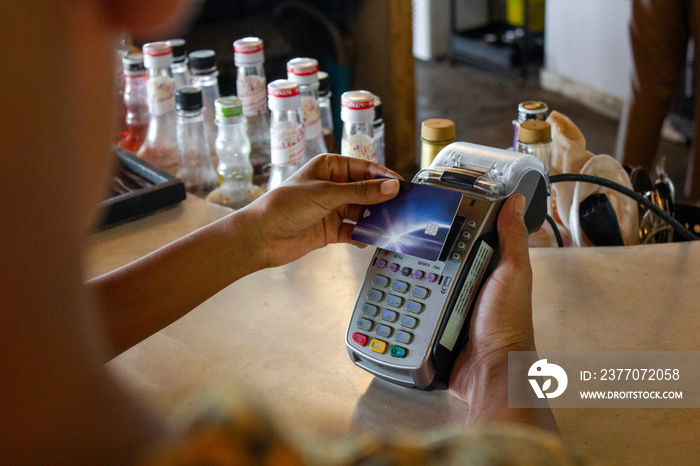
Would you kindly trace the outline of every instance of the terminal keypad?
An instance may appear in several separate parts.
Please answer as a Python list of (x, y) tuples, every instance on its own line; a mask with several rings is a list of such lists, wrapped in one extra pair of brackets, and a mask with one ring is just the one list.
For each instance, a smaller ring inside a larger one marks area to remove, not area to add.
[[(357, 332), (353, 333), (352, 340), (360, 346), (369, 346), (370, 351), (380, 354), (387, 354), (395, 358), (405, 358), (414, 340), (414, 333), (420, 324), (419, 316), (425, 308), (424, 300), (431, 295), (431, 287), (437, 286), (440, 276), (433, 272), (402, 266), (395, 262), (389, 263), (383, 259), (377, 259), (374, 265), (378, 272), (371, 280), (372, 285), (364, 297), (361, 314), (355, 324)], [(404, 276), (418, 281), (422, 286), (409, 283)]]

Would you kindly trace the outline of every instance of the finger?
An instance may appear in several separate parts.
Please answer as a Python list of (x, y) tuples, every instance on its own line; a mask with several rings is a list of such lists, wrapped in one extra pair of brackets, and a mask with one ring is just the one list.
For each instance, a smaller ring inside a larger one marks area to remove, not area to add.
[(355, 204), (347, 205), (344, 218), (351, 221), (356, 222), (358, 221), (361, 214), (363, 210), (363, 206)]
[(524, 217), (526, 201), (523, 195), (516, 194), (506, 200), (501, 209), (498, 219), (497, 226), (502, 262), (512, 262), (517, 265), (522, 266), (529, 266), (528, 236), (528, 231), (524, 221)]
[(367, 244), (358, 242), (352, 239), (352, 232), (354, 228), (354, 225), (347, 223), (343, 223), (340, 227), (338, 233), (338, 243), (347, 243), (352, 244), (362, 249), (367, 246)]
[(329, 210), (333, 210), (347, 204), (369, 205), (383, 202), (395, 197), (399, 190), (399, 181), (395, 179), (379, 179), (377, 180), (368, 180), (346, 183), (330, 183), (326, 184), (325, 189), (319, 190), (317, 194), (323, 198), (317, 200), (321, 205), (325, 205)]
[(337, 155), (328, 154), (324, 154), (312, 160), (319, 171), (317, 173), (319, 178), (335, 182), (361, 181), (381, 177), (386, 177), (399, 179), (403, 179), (399, 174), (376, 163), (361, 159)]

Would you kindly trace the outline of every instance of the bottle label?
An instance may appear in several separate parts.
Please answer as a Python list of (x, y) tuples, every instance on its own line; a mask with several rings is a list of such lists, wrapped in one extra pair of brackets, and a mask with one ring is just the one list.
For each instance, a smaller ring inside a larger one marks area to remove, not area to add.
[(175, 87), (175, 83), (173, 78), (159, 76), (154, 78), (150, 78), (147, 83), (147, 95), (149, 112), (154, 115), (164, 115), (175, 111), (175, 99), (174, 95)]
[(316, 99), (312, 97), (303, 96), (301, 97), (302, 105), (302, 111), (305, 135), (306, 139), (309, 140), (314, 139), (321, 136), (322, 132), (322, 126), (319, 107)]
[(271, 161), (273, 165), (282, 166), (296, 164), (303, 160), (305, 149), (305, 142), (303, 126), (299, 126), (293, 129), (285, 129), (271, 128), (270, 132), (271, 138)]
[(243, 108), (243, 113), (247, 116), (259, 114), (266, 109), (267, 101), (266, 81), (260, 76), (252, 75), (237, 81), (237, 93), (242, 102)]
[(364, 137), (356, 137), (349, 140), (344, 138), (341, 142), (341, 155), (358, 158), (371, 161), (376, 161), (375, 152), (374, 141), (365, 135)]

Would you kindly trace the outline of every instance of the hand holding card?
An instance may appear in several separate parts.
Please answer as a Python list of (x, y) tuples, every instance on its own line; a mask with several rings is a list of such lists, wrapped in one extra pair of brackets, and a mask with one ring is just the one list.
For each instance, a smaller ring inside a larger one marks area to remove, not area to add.
[(364, 207), (352, 234), (352, 240), (372, 245), (398, 253), (405, 254), (433, 261), (439, 258), (463, 196), (458, 192), (431, 186), (400, 181), (400, 190), (396, 197), (384, 203)]

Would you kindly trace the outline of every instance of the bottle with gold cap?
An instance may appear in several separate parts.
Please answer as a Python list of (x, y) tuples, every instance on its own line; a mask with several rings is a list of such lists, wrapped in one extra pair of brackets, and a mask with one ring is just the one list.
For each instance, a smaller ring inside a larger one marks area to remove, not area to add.
[[(517, 152), (533, 155), (543, 162), (549, 175), (551, 168), (551, 141), (551, 127), (549, 123), (545, 121), (532, 119), (521, 122), (518, 128), (518, 140), (515, 148)], [(548, 213), (551, 217), (556, 208), (554, 195), (548, 206)]]
[(421, 169), (425, 169), (429, 167), (435, 157), (440, 150), (449, 144), (455, 141), (455, 126), (454, 122), (448, 119), (438, 118), (423, 121), (421, 127)]
[(548, 173), (551, 171), (551, 127), (548, 122), (539, 120), (526, 120), (519, 124), (518, 133), (518, 138), (515, 151), (532, 155), (539, 159), (544, 163)]

